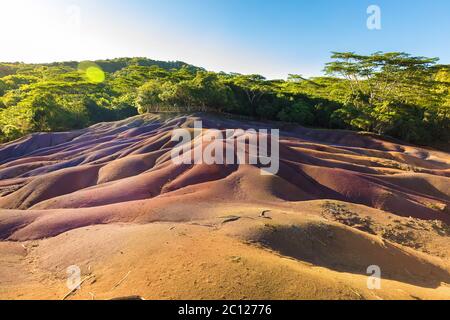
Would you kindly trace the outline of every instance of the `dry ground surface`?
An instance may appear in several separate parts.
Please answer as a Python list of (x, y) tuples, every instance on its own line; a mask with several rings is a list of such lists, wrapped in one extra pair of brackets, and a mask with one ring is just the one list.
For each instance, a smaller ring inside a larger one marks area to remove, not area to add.
[[(0, 299), (107, 299), (136, 296), (146, 299), (450, 299), (450, 154), (383, 140), (377, 137), (346, 131), (317, 130), (286, 126), (281, 128), (280, 171), (274, 176), (262, 175), (257, 165), (177, 165), (169, 157), (176, 143), (170, 140), (175, 128), (192, 128), (195, 120), (202, 120), (204, 128), (224, 129), (275, 128), (280, 124), (251, 122), (202, 114), (188, 115), (145, 115), (118, 122), (100, 124), (75, 132), (34, 134), (8, 144), (0, 145)], [(68, 295), (67, 268), (76, 265), (81, 269), (82, 287)], [(381, 290), (368, 290), (367, 267), (378, 264), (382, 272)], [(206, 147), (199, 144), (200, 134), (191, 149)]]

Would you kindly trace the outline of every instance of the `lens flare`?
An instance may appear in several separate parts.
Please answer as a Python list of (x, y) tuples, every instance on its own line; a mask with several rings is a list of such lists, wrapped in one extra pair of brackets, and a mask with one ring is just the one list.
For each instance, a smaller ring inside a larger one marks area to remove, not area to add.
[(104, 72), (101, 67), (96, 64), (92, 62), (81, 62), (78, 67), (78, 70), (83, 73), (87, 81), (91, 82), (96, 84), (104, 82), (106, 77)]

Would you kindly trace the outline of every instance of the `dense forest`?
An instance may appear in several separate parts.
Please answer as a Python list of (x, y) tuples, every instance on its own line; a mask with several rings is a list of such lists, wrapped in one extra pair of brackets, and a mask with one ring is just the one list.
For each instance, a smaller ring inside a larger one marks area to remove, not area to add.
[(438, 141), (446, 143), (450, 140), (450, 65), (438, 65), (438, 59), (414, 57), (404, 53), (377, 53), (367, 56), (350, 53), (333, 53), (331, 61), (324, 68), (326, 77), (306, 78), (299, 75), (290, 75), (287, 80), (268, 80), (259, 75), (245, 75), (230, 73), (215, 73), (181, 62), (164, 62), (141, 58), (127, 58), (90, 62), (72, 62), (45, 64), (0, 63), (0, 142), (10, 141), (32, 132), (60, 131), (81, 128), (100, 122), (122, 119), (139, 113), (169, 111), (211, 111), (243, 115), (261, 119), (284, 121), (307, 126), (335, 129), (351, 129), (392, 136), (412, 143), (429, 144)]

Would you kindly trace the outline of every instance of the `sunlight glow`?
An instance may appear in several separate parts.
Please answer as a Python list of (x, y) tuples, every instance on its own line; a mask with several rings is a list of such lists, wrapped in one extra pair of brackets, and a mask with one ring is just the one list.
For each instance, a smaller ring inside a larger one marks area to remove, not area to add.
[(96, 64), (92, 62), (81, 62), (78, 67), (78, 70), (83, 73), (87, 81), (91, 82), (96, 84), (104, 82), (105, 78), (105, 73), (101, 68), (101, 67)]
[[(433, 0), (436, 5), (430, 6), (426, 0), (412, 0), (410, 6), (402, 6), (401, 1), (378, 0), (376, 4), (383, 10), (383, 29), (374, 31), (366, 29), (367, 5), (365, 1), (347, 0), (339, 2), (328, 0), (307, 1), (303, 0), (285, 0), (281, 7), (277, 1), (237, 0), (127, 0), (0, 0), (0, 61), (5, 62), (21, 61), (30, 63), (95, 60), (123, 57), (146, 57), (158, 60), (179, 60), (214, 71), (237, 72), (247, 74), (258, 73), (270, 78), (286, 78), (289, 73), (301, 74), (306, 77), (323, 74), (323, 65), (330, 59), (330, 52), (348, 50), (369, 53), (377, 51), (402, 51), (417, 55), (441, 57), (443, 63), (448, 63), (450, 56), (448, 33), (450, 23), (445, 14), (450, 5), (447, 0)], [(421, 21), (431, 21), (434, 23), (410, 24), (411, 17), (420, 17)]]

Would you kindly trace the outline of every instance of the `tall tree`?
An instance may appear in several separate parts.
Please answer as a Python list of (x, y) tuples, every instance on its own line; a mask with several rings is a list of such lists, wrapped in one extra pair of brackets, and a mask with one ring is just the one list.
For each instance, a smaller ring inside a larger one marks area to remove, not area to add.
[(346, 79), (350, 90), (349, 101), (359, 113), (360, 118), (354, 119), (353, 123), (361, 129), (383, 133), (391, 129), (399, 115), (395, 112), (394, 104), (415, 105), (421, 100), (429, 100), (434, 96), (433, 89), (436, 83), (433, 78), (434, 72), (433, 68), (438, 60), (437, 58), (414, 57), (408, 54), (399, 52), (383, 53), (378, 52), (368, 56), (360, 55), (350, 52), (334, 52), (332, 57), (335, 61), (326, 64), (325, 71), (328, 75), (340, 77)]

